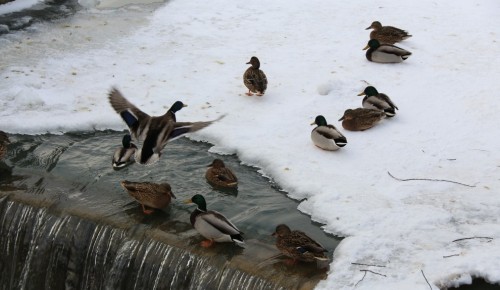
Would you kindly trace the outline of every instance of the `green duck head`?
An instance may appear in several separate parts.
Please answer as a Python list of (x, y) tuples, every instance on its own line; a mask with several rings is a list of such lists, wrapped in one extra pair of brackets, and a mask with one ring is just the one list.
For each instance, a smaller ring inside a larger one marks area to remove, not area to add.
[(252, 56), (249, 62), (245, 63), (247, 64), (251, 64), (254, 69), (259, 69), (260, 67), (260, 62), (258, 58), (254, 56)]
[(205, 198), (201, 195), (200, 194), (196, 194), (190, 199), (185, 202), (188, 203), (193, 203), (197, 205), (199, 209), (203, 211), (207, 211)]
[(171, 111), (174, 113), (182, 109), (183, 107), (187, 107), (188, 106), (180, 101), (176, 101), (171, 107), (170, 110)]
[(314, 119), (316, 120), (312, 123), (310, 124), (312, 125), (317, 124), (315, 125), (322, 126), (326, 126), (327, 124), (327, 122), (324, 116), (320, 115), (319, 115)]
[(367, 86), (364, 90), (364, 91), (357, 95), (360, 96), (364, 95), (371, 96), (375, 96), (379, 94), (375, 87), (371, 86)]
[(378, 49), (376, 48), (380, 47), (380, 42), (376, 39), (370, 39), (368, 42), (368, 43), (364, 49), (362, 50), (365, 50), (369, 48), (374, 49)]
[(122, 140), (122, 144), (124, 148), (130, 148), (131, 144), (131, 136), (129, 134), (125, 134), (127, 135), (124, 135)]

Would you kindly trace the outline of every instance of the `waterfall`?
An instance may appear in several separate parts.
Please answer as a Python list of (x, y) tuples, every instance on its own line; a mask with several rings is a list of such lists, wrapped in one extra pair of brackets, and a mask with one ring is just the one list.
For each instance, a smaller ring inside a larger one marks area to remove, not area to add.
[(0, 199), (0, 252), (2, 256), (0, 260), (0, 289), (193, 289), (283, 289), (291, 287), (280, 285), (288, 277), (266, 279), (234, 267), (224, 257), (198, 254), (181, 247), (172, 246), (156, 238), (154, 231), (143, 230), (138, 233), (134, 226), (123, 226), (97, 221), (62, 211), (55, 206), (45, 205), (41, 202), (29, 202), (14, 200), (7, 195)]

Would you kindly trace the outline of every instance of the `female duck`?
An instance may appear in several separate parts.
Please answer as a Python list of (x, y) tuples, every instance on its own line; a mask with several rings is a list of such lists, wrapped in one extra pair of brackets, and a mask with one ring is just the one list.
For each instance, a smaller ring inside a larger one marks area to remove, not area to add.
[(342, 147), (344, 147), (347, 143), (346, 137), (340, 133), (335, 126), (328, 124), (326, 120), (322, 115), (318, 115), (315, 120), (311, 125), (317, 124), (317, 127), (311, 131), (311, 138), (314, 144), (318, 147), (325, 150), (335, 151)]
[(308, 236), (303, 231), (291, 230), (286, 224), (281, 224), (276, 227), (275, 231), (272, 235), (276, 237), (276, 247), (286, 256), (292, 258), (292, 262), (300, 261), (307, 262), (327, 261), (328, 259), (325, 253), (327, 250), (317, 242)]
[(343, 117), (338, 120), (342, 121), (342, 125), (344, 129), (352, 131), (362, 131), (370, 128), (374, 126), (387, 116), (384, 112), (377, 110), (362, 108), (355, 109), (347, 109), (344, 113)]
[(250, 90), (245, 95), (252, 96), (254, 92), (259, 96), (263, 96), (267, 87), (268, 82), (266, 76), (262, 70), (260, 70), (260, 62), (257, 57), (253, 56), (247, 64), (252, 64), (244, 73), (243, 77), (244, 85)]
[(0, 160), (3, 159), (3, 158), (7, 152), (7, 146), (10, 142), (10, 141), (6, 133), (2, 131), (0, 131)]
[(366, 58), (370, 61), (380, 63), (398, 63), (403, 61), (407, 59), (411, 54), (411, 52), (393, 45), (387, 44), (382, 44), (376, 39), (371, 39), (363, 50), (368, 49), (366, 53)]
[(213, 186), (216, 187), (232, 189), (237, 188), (238, 184), (237, 178), (231, 170), (231, 169), (227, 168), (222, 160), (217, 158), (213, 160), (206, 172), (205, 176), (207, 181)]
[(393, 117), (397, 113), (394, 111), (399, 109), (386, 94), (380, 93), (376, 90), (376, 88), (372, 86), (368, 86), (357, 96), (365, 96), (362, 101), (362, 107), (369, 109), (373, 109), (385, 112), (387, 117)]
[(131, 143), (131, 137), (129, 134), (125, 134), (122, 140), (122, 146), (124, 147), (117, 148), (113, 156), (112, 163), (113, 168), (116, 169), (122, 168), (129, 164), (133, 161), (133, 156), (137, 149), (137, 147), (135, 144)]
[(146, 206), (152, 208), (156, 209), (160, 209), (168, 206), (171, 202), (172, 198), (176, 198), (171, 189), (170, 185), (166, 183), (159, 184), (147, 182), (132, 182), (124, 180), (125, 181), (121, 181), (121, 186), (137, 201), (141, 204), (143, 212), (146, 214), (150, 214), (154, 212), (154, 210), (146, 209)]
[(375, 21), (365, 30), (372, 29), (374, 30), (370, 33), (370, 39), (377, 39), (382, 43), (389, 44), (393, 44), (399, 42), (408, 38), (413, 35), (409, 35), (407, 31), (391, 26), (384, 26), (378, 21)]
[(139, 109), (131, 103), (114, 87), (109, 94), (109, 100), (111, 105), (114, 109), (122, 118), (129, 128), (132, 137), (136, 140), (143, 141), (142, 147), (137, 150), (135, 154), (135, 161), (141, 164), (150, 165), (158, 161), (162, 153), (161, 152), (167, 143), (180, 137), (185, 134), (197, 131), (208, 126), (219, 119), (206, 122), (176, 122), (174, 116), (170, 108), (164, 115), (158, 116), (150, 116)]
[(190, 217), (190, 221), (194, 228), (203, 236), (207, 239), (201, 243), (201, 246), (206, 247), (210, 247), (215, 242), (235, 242), (240, 244), (244, 243), (241, 231), (223, 215), (221, 213), (214, 211), (207, 211), (205, 198), (201, 195), (197, 194), (190, 199), (185, 201), (187, 203), (194, 203), (198, 206), (192, 213)]

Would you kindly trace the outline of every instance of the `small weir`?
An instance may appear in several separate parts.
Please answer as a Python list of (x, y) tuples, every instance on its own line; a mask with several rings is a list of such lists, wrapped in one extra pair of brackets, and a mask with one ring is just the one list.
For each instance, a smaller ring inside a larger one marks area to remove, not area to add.
[[(222, 156), (208, 152), (210, 145), (182, 138), (166, 146), (164, 158), (156, 166), (145, 167), (134, 164), (118, 172), (111, 168), (111, 155), (121, 140), (122, 132), (97, 132), (38, 136), (12, 135), (8, 155), (0, 166), (0, 277), (0, 289), (312, 289), (322, 279), (326, 278), (326, 270), (308, 264), (288, 265), (281, 259), (268, 259), (279, 253), (271, 235), (277, 223), (287, 223), (293, 228), (304, 230), (328, 249), (330, 258), (340, 239), (324, 234), (318, 225), (311, 223), (310, 218), (296, 210), (297, 203), (287, 197), (271, 182), (257, 173), (255, 168), (241, 165), (236, 156)], [(208, 207), (225, 213), (245, 234), (245, 248), (230, 244), (218, 244), (207, 250), (198, 245), (203, 239), (189, 224), (189, 214), (195, 208), (179, 202), (197, 193), (207, 196)], [(149, 216), (144, 215), (140, 207), (118, 184), (121, 179), (140, 181), (169, 182), (178, 199), (172, 205)], [(239, 191), (230, 193), (215, 190), (203, 179), (206, 166), (216, 157), (221, 158), (233, 169), (240, 179)]]

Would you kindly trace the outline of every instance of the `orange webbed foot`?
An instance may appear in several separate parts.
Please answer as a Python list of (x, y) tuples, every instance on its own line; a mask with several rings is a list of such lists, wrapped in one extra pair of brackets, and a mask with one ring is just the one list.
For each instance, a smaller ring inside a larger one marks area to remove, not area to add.
[(153, 213), (155, 211), (151, 209), (146, 209), (144, 205), (140, 204), (142, 205), (142, 209), (144, 214), (149, 215)]
[(201, 242), (201, 246), (205, 248), (208, 248), (212, 246), (214, 242), (213, 240), (205, 240)]

